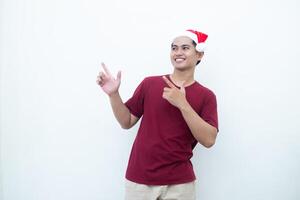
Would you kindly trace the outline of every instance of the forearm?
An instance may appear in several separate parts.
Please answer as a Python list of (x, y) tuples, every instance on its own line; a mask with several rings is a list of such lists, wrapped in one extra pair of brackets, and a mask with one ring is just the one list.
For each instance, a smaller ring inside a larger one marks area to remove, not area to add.
[(114, 115), (121, 126), (122, 128), (126, 129), (130, 128), (130, 123), (131, 115), (129, 110), (125, 105), (122, 100), (119, 94), (119, 92), (117, 92), (109, 96), (110, 102)]
[(208, 148), (214, 145), (216, 139), (217, 133), (217, 129), (202, 119), (194, 110), (190, 105), (188, 102), (186, 102), (179, 108), (183, 116), (183, 117), (191, 131), (196, 140), (204, 146)]

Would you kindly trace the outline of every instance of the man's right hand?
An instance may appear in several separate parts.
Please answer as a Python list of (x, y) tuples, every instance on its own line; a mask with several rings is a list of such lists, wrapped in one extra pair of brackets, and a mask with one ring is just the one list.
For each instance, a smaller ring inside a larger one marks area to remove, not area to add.
[(97, 84), (100, 85), (100, 86), (105, 93), (110, 96), (118, 92), (119, 87), (121, 82), (121, 71), (118, 72), (116, 80), (113, 76), (112, 76), (110, 72), (107, 68), (104, 63), (101, 63), (102, 66), (104, 71), (105, 72), (101, 71), (100, 72), (97, 78)]

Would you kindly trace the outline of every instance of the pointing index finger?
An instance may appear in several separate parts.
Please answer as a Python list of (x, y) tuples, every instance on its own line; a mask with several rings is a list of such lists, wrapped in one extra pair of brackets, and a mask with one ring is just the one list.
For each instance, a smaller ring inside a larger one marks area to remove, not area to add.
[(164, 76), (163, 77), (163, 78), (167, 85), (171, 88), (176, 88), (176, 86)]
[(111, 76), (111, 73), (110, 72), (104, 63), (102, 62), (101, 64), (105, 72), (108, 76)]

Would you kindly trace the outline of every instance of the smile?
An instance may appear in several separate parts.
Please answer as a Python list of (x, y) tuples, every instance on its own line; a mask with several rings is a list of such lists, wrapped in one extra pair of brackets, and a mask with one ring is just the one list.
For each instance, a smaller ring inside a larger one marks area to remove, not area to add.
[(185, 60), (184, 58), (175, 58), (175, 62), (181, 62)]

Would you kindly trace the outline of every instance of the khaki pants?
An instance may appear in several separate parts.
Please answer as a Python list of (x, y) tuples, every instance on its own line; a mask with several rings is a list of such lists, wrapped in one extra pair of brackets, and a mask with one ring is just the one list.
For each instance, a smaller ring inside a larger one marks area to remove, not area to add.
[(125, 186), (125, 200), (196, 200), (195, 193), (195, 181), (187, 183), (182, 184), (170, 185), (156, 186), (155, 184), (154, 186), (135, 183), (131, 181), (127, 180), (126, 179)]

